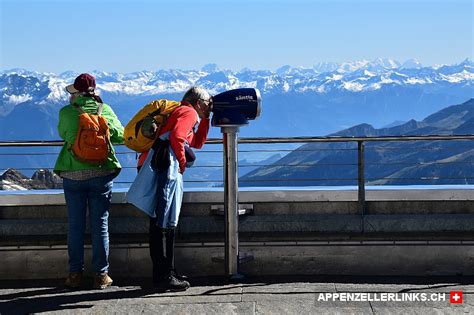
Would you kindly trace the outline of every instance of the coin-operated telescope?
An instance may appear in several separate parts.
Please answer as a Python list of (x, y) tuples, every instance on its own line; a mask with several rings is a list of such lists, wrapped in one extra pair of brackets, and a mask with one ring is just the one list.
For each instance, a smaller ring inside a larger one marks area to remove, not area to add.
[(239, 255), (238, 226), (238, 138), (237, 136), (240, 126), (244, 126), (249, 124), (249, 120), (254, 120), (260, 115), (261, 109), (261, 97), (258, 89), (250, 88), (243, 88), (226, 91), (217, 95), (212, 98), (213, 108), (212, 126), (220, 127), (223, 134), (224, 156), (224, 205), (225, 227), (225, 270), (226, 274), (232, 280), (237, 280), (243, 277), (238, 271), (240, 262), (251, 259), (253, 257)]
[(261, 109), (261, 97), (258, 89), (250, 88), (240, 88), (242, 89), (237, 89), (226, 91), (217, 95), (212, 98), (213, 106), (212, 113), (213, 111), (212, 126), (221, 127), (237, 127), (245, 125), (248, 125), (248, 121), (256, 119), (260, 115)]

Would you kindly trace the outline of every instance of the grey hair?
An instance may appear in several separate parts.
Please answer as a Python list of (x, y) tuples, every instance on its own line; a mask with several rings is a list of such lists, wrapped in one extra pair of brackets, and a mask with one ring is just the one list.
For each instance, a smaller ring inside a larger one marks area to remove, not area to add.
[(209, 100), (210, 98), (210, 94), (203, 88), (198, 86), (194, 86), (187, 90), (183, 97), (182, 101), (186, 101), (193, 105), (197, 105), (196, 104), (199, 99), (204, 100)]

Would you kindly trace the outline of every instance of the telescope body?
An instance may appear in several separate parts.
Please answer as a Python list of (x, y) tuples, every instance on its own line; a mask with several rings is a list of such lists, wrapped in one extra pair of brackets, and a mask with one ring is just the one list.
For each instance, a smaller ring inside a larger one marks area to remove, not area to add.
[(249, 120), (254, 120), (260, 115), (261, 109), (261, 96), (258, 89), (250, 88), (241, 88), (223, 92), (213, 97), (213, 109), (212, 126), (219, 127), (236, 127), (246, 125), (248, 125)]

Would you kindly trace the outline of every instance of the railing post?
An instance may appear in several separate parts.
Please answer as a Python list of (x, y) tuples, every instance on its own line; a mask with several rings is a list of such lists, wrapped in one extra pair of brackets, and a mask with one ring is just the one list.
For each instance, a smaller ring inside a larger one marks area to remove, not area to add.
[(358, 209), (361, 216), (361, 233), (364, 233), (365, 226), (364, 222), (365, 210), (365, 172), (364, 149), (365, 146), (363, 141), (358, 141)]
[(238, 139), (237, 135), (240, 127), (222, 127), (224, 151), (224, 205), (225, 227), (225, 273), (232, 279), (236, 279), (240, 277), (238, 272), (239, 256), (238, 221), (238, 169), (237, 165), (238, 161)]

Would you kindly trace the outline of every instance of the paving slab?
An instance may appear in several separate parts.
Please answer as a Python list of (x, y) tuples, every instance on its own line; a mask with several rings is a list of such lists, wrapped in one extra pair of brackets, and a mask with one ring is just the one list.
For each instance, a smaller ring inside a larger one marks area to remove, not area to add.
[(401, 292), (408, 292), (421, 290), (425, 289), (428, 290), (430, 289), (429, 285), (425, 284), (384, 284), (362, 283), (336, 283), (335, 286), (337, 292), (388, 292), (392, 293)]
[(474, 305), (465, 302), (464, 300), (462, 304), (451, 304), (449, 301), (449, 293), (446, 301), (403, 302), (371, 302), (371, 306), (375, 314), (385, 314), (389, 313), (400, 314), (474, 314)]
[[(150, 302), (157, 304), (184, 304), (217, 303), (242, 302), (242, 289), (240, 286), (230, 285), (224, 285), (222, 286), (193, 286), (185, 292), (154, 292), (150, 289), (149, 293), (141, 298), (139, 298), (145, 302)], [(121, 303), (127, 304), (132, 304), (136, 303), (136, 299), (132, 297), (133, 298), (128, 298), (122, 299)]]
[(311, 302), (304, 300), (303, 301), (286, 299), (279, 301), (273, 301), (263, 300), (257, 301), (255, 306), (256, 314), (300, 314), (298, 315), (308, 314), (373, 314), (369, 302), (351, 303), (347, 303), (327, 302), (323, 303), (312, 300)]
[(191, 314), (204, 314), (208, 315), (217, 314), (255, 314), (255, 304), (250, 302), (248, 303), (214, 303), (192, 304), (175, 304), (139, 303), (123, 305), (119, 305), (119, 309), (116, 305), (93, 305), (95, 306), (69, 310), (64, 310), (45, 312), (42, 314), (122, 314), (126, 315), (133, 314), (158, 314), (162, 315)]

